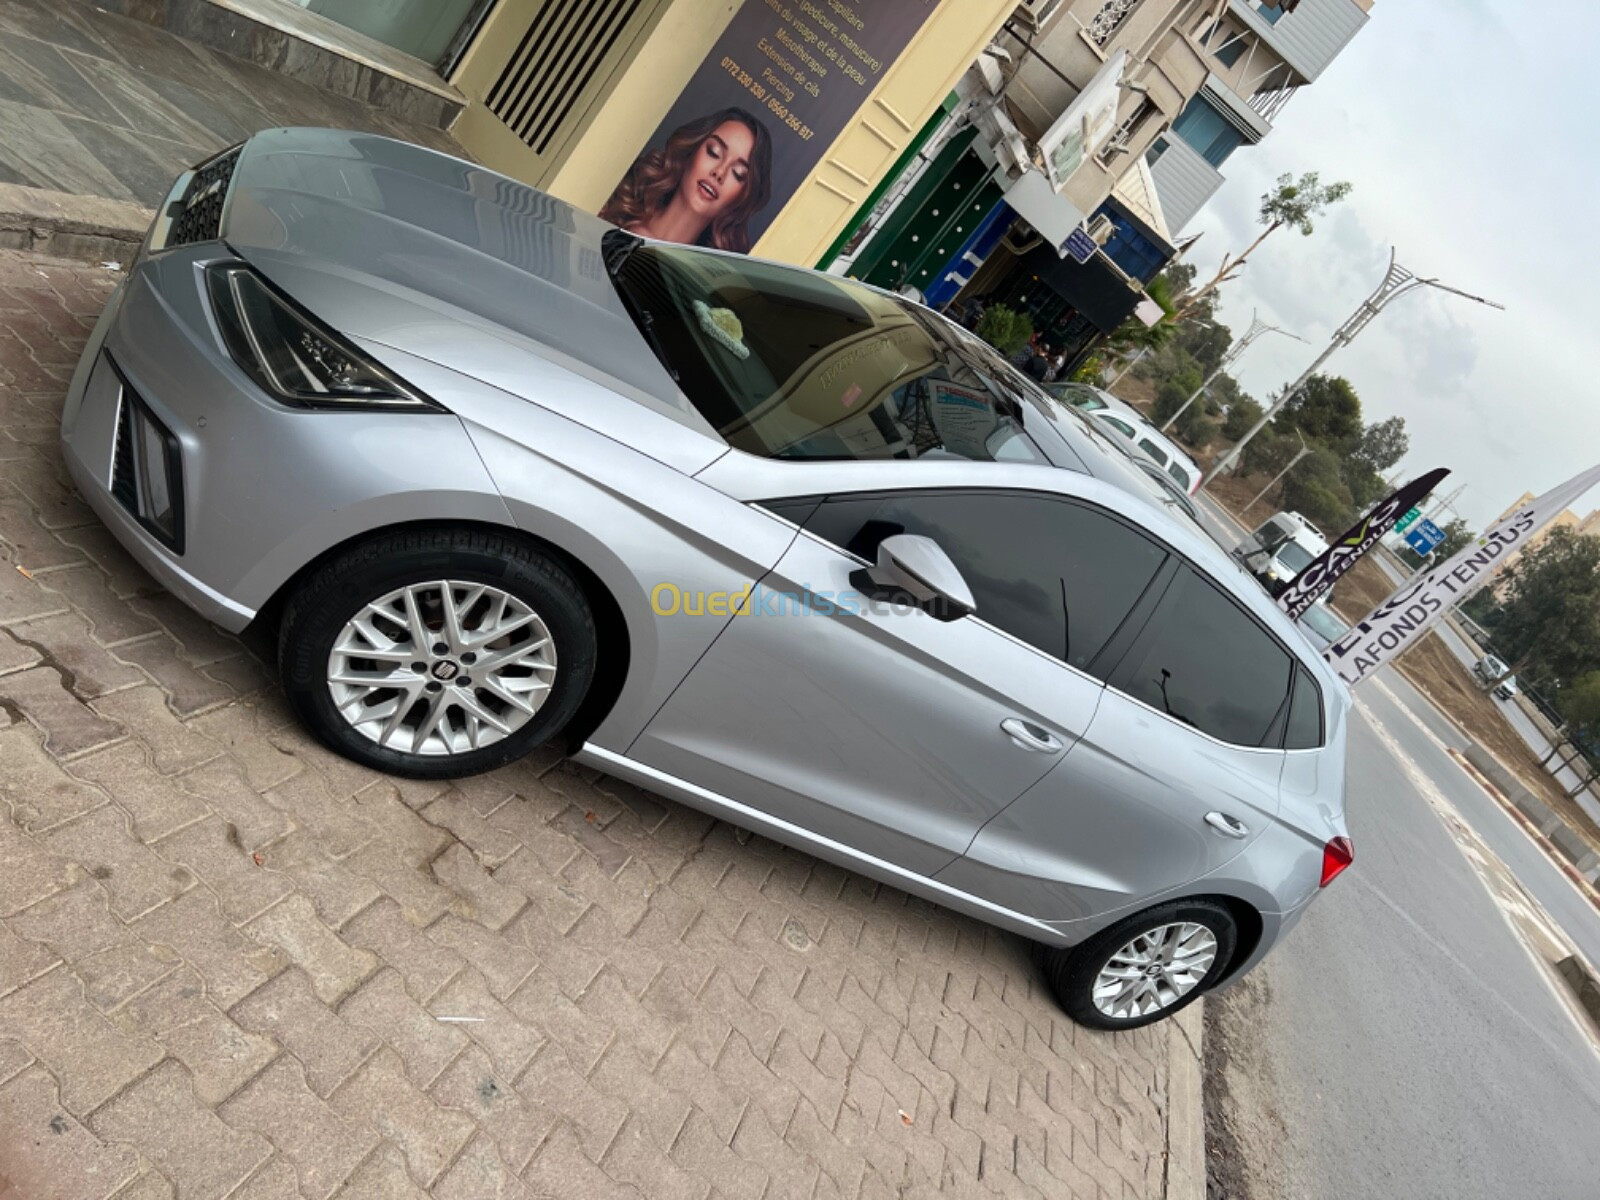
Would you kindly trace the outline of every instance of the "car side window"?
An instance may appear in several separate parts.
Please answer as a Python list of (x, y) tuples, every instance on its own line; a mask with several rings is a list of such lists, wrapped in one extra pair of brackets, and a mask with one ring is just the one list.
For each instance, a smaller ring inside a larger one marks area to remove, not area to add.
[(1156, 462), (1163, 467), (1168, 466), (1169, 456), (1166, 451), (1151, 439), (1147, 437), (1139, 440), (1137, 444)]
[(1192, 481), (1187, 471), (1175, 462), (1167, 466), (1167, 473), (1187, 492)]
[(977, 618), (1086, 672), (1148, 586), (1167, 556), (1165, 549), (1112, 516), (1081, 504), (1034, 493), (996, 492), (941, 492), (829, 498), (806, 526), (809, 531), (869, 561), (875, 561), (878, 544), (887, 536), (903, 533), (926, 535), (941, 545), (974, 593)]
[(1219, 740), (1243, 746), (1259, 746), (1269, 739), (1288, 695), (1293, 665), (1291, 655), (1229, 597), (1188, 567), (1179, 571), (1142, 632), (1109, 681), (1111, 685), (1158, 711)]
[(1310, 749), (1323, 745), (1323, 719), (1320, 693), (1315, 682), (1305, 670), (1297, 668), (1284, 744), (1286, 749)]

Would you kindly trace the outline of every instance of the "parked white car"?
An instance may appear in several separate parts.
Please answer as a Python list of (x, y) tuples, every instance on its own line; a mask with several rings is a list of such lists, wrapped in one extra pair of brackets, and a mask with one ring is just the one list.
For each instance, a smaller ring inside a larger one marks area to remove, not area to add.
[(1170, 475), (1191, 496), (1197, 491), (1204, 474), (1191, 458), (1152, 423), (1135, 412), (1097, 410), (1093, 415), (1125, 437), (1132, 441)]

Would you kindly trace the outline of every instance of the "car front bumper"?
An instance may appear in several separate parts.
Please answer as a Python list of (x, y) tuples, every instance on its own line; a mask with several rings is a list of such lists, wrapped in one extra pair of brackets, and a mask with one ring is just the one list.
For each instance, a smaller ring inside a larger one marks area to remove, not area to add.
[[(427, 520), (467, 519), (510, 524), (503, 503), (459, 419), (448, 412), (319, 411), (286, 407), (266, 395), (229, 357), (212, 318), (203, 275), (207, 263), (231, 257), (221, 243), (179, 247), (138, 261), (108, 305), (85, 347), (63, 410), (61, 448), (70, 472), (84, 498), (137, 561), (166, 588), (223, 629), (241, 631), (288, 580), (331, 548), (381, 528)], [(183, 525), (175, 544), (165, 544), (134, 515), (116, 490), (118, 422), (134, 398), (172, 434)]]

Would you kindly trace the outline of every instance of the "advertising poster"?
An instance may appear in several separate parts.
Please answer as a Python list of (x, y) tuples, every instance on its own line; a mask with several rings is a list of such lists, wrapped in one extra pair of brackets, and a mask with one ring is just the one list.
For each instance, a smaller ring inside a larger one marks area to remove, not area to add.
[(937, 0), (746, 0), (599, 212), (602, 217), (643, 236), (746, 253), (851, 120), (936, 6)]

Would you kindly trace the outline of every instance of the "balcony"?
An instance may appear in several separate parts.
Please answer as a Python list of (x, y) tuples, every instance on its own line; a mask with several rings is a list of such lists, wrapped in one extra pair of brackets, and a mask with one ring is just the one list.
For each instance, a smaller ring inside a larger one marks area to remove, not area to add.
[(1147, 160), (1161, 209), (1172, 234), (1178, 234), (1224, 183), (1223, 175), (1180, 137), (1169, 131), (1156, 141), (1150, 152), (1155, 161)]
[(1274, 22), (1259, 14), (1259, 0), (1229, 0), (1229, 11), (1233, 18), (1256, 36), (1288, 64), (1298, 78), (1286, 81), (1290, 86), (1315, 81), (1370, 18), (1354, 0), (1302, 0), (1293, 12), (1285, 12)]

